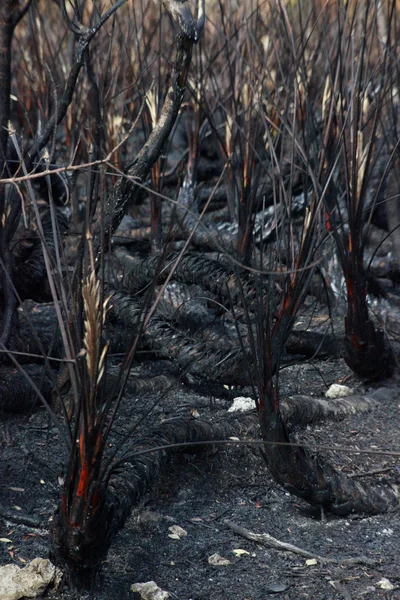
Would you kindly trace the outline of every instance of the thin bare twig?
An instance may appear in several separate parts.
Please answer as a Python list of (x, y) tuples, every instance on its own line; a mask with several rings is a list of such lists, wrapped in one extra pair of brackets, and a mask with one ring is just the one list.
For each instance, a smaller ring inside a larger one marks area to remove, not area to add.
[(236, 533), (248, 540), (271, 547), (278, 550), (291, 552), (309, 559), (315, 559), (322, 563), (344, 564), (348, 565), (361, 564), (372, 565), (376, 564), (376, 561), (363, 556), (351, 558), (335, 559), (328, 557), (322, 556), (318, 554), (304, 549), (289, 543), (281, 541), (267, 533), (260, 534), (252, 532), (249, 530), (227, 519), (222, 522)]

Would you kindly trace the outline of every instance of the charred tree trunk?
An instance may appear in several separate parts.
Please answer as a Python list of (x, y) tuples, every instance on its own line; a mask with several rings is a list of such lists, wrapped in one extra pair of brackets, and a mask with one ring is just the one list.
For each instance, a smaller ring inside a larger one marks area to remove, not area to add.
[(380, 380), (392, 376), (395, 366), (395, 359), (393, 351), (381, 330), (376, 330), (374, 324), (369, 318), (366, 294), (366, 278), (363, 263), (363, 253), (361, 247), (354, 247), (354, 240), (348, 253), (346, 261), (343, 266), (346, 282), (348, 302), (347, 313), (345, 320), (345, 351), (344, 358), (351, 369), (360, 377), (367, 380)]

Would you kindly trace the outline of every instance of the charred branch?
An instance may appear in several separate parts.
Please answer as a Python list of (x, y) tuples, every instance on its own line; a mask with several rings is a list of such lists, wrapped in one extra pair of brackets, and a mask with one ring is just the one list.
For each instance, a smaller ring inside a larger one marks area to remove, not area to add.
[(194, 19), (185, 3), (174, 0), (165, 0), (164, 3), (174, 22), (177, 29), (176, 42), (177, 46), (171, 81), (159, 119), (155, 125), (148, 139), (124, 175), (119, 180), (108, 199), (104, 208), (104, 216), (96, 222), (94, 240), (97, 254), (101, 248), (107, 248), (113, 235), (124, 215), (125, 209), (128, 203), (133, 201), (140, 186), (146, 179), (158, 159), (175, 123), (185, 94), (187, 77), (191, 61), (193, 45), (199, 40), (204, 24), (204, 0), (199, 3), (199, 13), (198, 20)]
[(24, 157), (25, 166), (28, 171), (32, 168), (35, 160), (54, 134), (57, 127), (65, 117), (68, 108), (71, 103), (76, 87), (79, 75), (85, 63), (86, 54), (90, 44), (95, 36), (109, 19), (127, 0), (118, 0), (115, 4), (108, 9), (99, 19), (97, 23), (92, 27), (88, 28), (75, 20), (70, 22), (66, 9), (65, 1), (62, 4), (64, 17), (69, 27), (78, 38), (75, 54), (73, 61), (63, 93), (57, 105), (57, 110), (50, 119), (46, 123), (42, 133), (35, 139), (33, 144)]

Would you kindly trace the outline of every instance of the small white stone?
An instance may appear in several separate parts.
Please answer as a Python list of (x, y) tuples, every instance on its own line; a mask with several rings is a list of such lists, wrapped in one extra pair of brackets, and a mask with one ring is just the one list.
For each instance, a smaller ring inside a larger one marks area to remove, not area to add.
[(255, 403), (253, 399), (249, 397), (238, 397), (234, 398), (233, 403), (229, 409), (228, 408), (228, 412), (246, 412), (252, 410), (254, 410), (255, 406)]
[(215, 566), (226, 566), (231, 564), (231, 561), (223, 557), (220, 554), (216, 553), (208, 557), (208, 563)]
[(168, 529), (170, 533), (169, 537), (173, 539), (180, 539), (187, 536), (187, 531), (178, 525), (173, 525), (168, 528)]
[(130, 591), (139, 593), (142, 600), (167, 600), (169, 597), (169, 593), (160, 589), (154, 581), (150, 581), (145, 583), (136, 583), (131, 585)]
[(349, 396), (353, 394), (354, 392), (355, 391), (351, 388), (347, 386), (338, 384), (332, 384), (329, 388), (325, 393), (325, 397), (333, 399), (338, 398)]
[(386, 578), (382, 578), (377, 584), (381, 589), (388, 590), (392, 590), (394, 589), (394, 585)]

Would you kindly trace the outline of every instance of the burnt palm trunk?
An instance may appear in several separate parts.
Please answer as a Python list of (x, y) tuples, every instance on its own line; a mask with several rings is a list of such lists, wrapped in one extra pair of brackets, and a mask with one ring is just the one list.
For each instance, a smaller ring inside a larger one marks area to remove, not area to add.
[[(213, 440), (224, 439), (233, 433), (228, 424), (213, 424), (196, 419), (192, 420), (174, 419), (159, 426), (142, 439), (137, 441), (133, 450), (128, 452), (111, 467), (111, 472), (105, 477), (93, 502), (84, 513), (78, 513), (70, 510), (74, 500), (71, 496), (71, 481), (66, 479), (61, 503), (54, 515), (51, 531), (51, 554), (54, 561), (65, 569), (72, 583), (80, 588), (91, 584), (107, 554), (110, 546), (129, 516), (133, 508), (146, 492), (176, 448), (166, 447), (172, 444), (194, 444), (198, 442), (212, 442)], [(91, 473), (91, 484), (96, 484)], [(164, 448), (160, 450), (156, 450), (159, 446)]]
[[(264, 408), (259, 414), (261, 431), (263, 439), (267, 443), (264, 447), (263, 454), (269, 470), (277, 482), (287, 490), (311, 504), (321, 506), (337, 515), (344, 516), (355, 512), (371, 514), (376, 514), (393, 510), (398, 507), (400, 500), (399, 492), (395, 487), (367, 484), (348, 477), (323, 460), (318, 456), (314, 456), (308, 451), (293, 444), (279, 409), (271, 412)], [(278, 390), (272, 384), (264, 398), (267, 405), (276, 407)]]
[(314, 505), (322, 506), (326, 509), (338, 515), (345, 515), (355, 512), (374, 514), (388, 511), (399, 507), (400, 495), (396, 486), (382, 486), (362, 483), (348, 477), (323, 460), (317, 455), (312, 455), (307, 449), (296, 446), (291, 437), (282, 415), (278, 384), (273, 377), (272, 365), (275, 360), (279, 364), (280, 343), (286, 339), (288, 334), (284, 323), (288, 318), (287, 311), (290, 303), (284, 300), (281, 319), (271, 331), (265, 327), (262, 333), (258, 331), (258, 336), (262, 335), (260, 346), (258, 388), (259, 395), (257, 404), (261, 433), (265, 444), (263, 454), (268, 467), (275, 480), (288, 491)]
[[(325, 115), (325, 142), (321, 158), (321, 172), (328, 176), (330, 193), (324, 196), (327, 229), (334, 237), (347, 288), (347, 315), (345, 321), (345, 360), (352, 370), (363, 379), (378, 380), (392, 375), (395, 365), (394, 354), (382, 331), (378, 330), (369, 316), (367, 301), (366, 274), (363, 263), (368, 217), (371, 206), (369, 198), (374, 197), (373, 205), (379, 196), (379, 190), (387, 178), (391, 165), (385, 154), (385, 145), (379, 144), (381, 122), (388, 118), (386, 105), (391, 94), (386, 73), (390, 65), (390, 43), (384, 49), (382, 67), (382, 84), (372, 104), (366, 103), (366, 73), (370, 77), (368, 57), (375, 43), (367, 27), (374, 4), (366, 3), (357, 15), (361, 30), (354, 30), (356, 19), (342, 25), (355, 42), (355, 63), (349, 71), (343, 58), (345, 54), (344, 35), (340, 39), (335, 68), (338, 88), (327, 94), (329, 109)], [(336, 189), (335, 178), (345, 182), (344, 190)], [(340, 157), (340, 178), (336, 172), (336, 161)], [(379, 183), (374, 193), (374, 185), (377, 175)]]
[[(359, 377), (369, 380), (381, 380), (392, 375), (395, 367), (395, 360), (393, 352), (382, 331), (376, 329), (374, 323), (369, 319), (366, 288), (366, 278), (363, 263), (363, 255), (362, 248), (356, 248), (351, 244), (352, 250), (348, 252), (347, 259), (343, 265), (347, 290), (347, 315), (345, 319), (345, 352), (344, 357), (348, 365)], [(351, 240), (351, 233), (349, 233), (349, 243)]]

